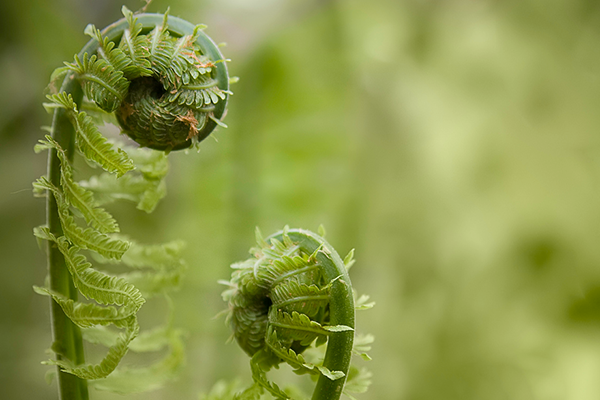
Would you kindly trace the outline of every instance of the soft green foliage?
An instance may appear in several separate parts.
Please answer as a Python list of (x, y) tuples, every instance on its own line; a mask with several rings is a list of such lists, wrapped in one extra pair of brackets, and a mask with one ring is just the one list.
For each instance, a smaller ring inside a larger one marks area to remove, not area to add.
[[(118, 369), (106, 378), (91, 383), (95, 389), (109, 391), (123, 394), (132, 393), (138, 393), (157, 389), (176, 376), (184, 362), (184, 347), (181, 331), (172, 327), (170, 323), (164, 326), (143, 332), (130, 342), (129, 346), (130, 350), (139, 353), (160, 351), (167, 348), (167, 353), (160, 360), (145, 368), (130, 368), (126, 367)], [(114, 332), (102, 327), (96, 327), (84, 330), (84, 337), (90, 342), (103, 344), (111, 347), (118, 339), (118, 335)]]
[(75, 103), (71, 95), (65, 92), (47, 96), (53, 102), (45, 105), (48, 110), (58, 107), (65, 109), (75, 129), (76, 135), (76, 142), (81, 153), (88, 159), (95, 162), (104, 169), (109, 172), (115, 173), (118, 178), (134, 168), (133, 164), (124, 151), (120, 149), (114, 150), (112, 146), (100, 132), (97, 128), (92, 119), (84, 112), (79, 112)]
[[(319, 346), (325, 343), (330, 335), (350, 334), (348, 352), (352, 351), (366, 359), (370, 359), (367, 353), (374, 338), (370, 335), (360, 336), (352, 350), (354, 331), (354, 306), (352, 301), (347, 305), (338, 286), (344, 287), (350, 293), (346, 267), (337, 254), (322, 238), (308, 231), (294, 230), (298, 243), (292, 239), (286, 226), (280, 238), (274, 237), (265, 240), (257, 229), (256, 236), (258, 247), (250, 249), (251, 259), (231, 265), (234, 270), (230, 282), (223, 282), (230, 287), (222, 295), (229, 305), (227, 320), (239, 345), (251, 358), (251, 366), (254, 385), (237, 396), (241, 399), (252, 399), (265, 390), (278, 399), (292, 398), (289, 394), (281, 390), (279, 386), (267, 379), (266, 372), (283, 362), (289, 364), (297, 374), (310, 374), (323, 377), (331, 381), (341, 380), (342, 384), (349, 370), (340, 360), (334, 360), (331, 365), (339, 366), (340, 370), (331, 369), (323, 364), (323, 360), (307, 361), (302, 353), (314, 344)], [(338, 298), (335, 307), (346, 306), (351, 308), (348, 319), (335, 324), (330, 322), (339, 310), (331, 309), (333, 292)], [(311, 252), (301, 240), (312, 240), (315, 248)], [(366, 380), (361, 378), (362, 385), (355, 384), (356, 392), (366, 388)], [(352, 250), (345, 260), (348, 265), (354, 255)], [(356, 309), (367, 309), (363, 301)], [(329, 396), (339, 397), (341, 390)], [(332, 288), (335, 283), (339, 289), (334, 292)]]
[[(240, 386), (239, 382), (235, 381), (228, 383), (224, 381), (219, 381), (214, 384), (209, 393), (200, 396), (199, 400), (232, 400), (238, 391)], [(248, 399), (252, 398), (249, 394), (247, 397)], [(257, 394), (258, 398), (261, 395)]]
[(168, 164), (166, 155), (161, 152), (150, 151), (138, 148), (126, 147), (125, 150), (136, 166), (135, 170), (120, 178), (108, 172), (93, 176), (86, 180), (80, 182), (81, 186), (90, 190), (95, 194), (96, 202), (100, 204), (107, 204), (120, 199), (128, 200), (137, 203), (137, 208), (149, 213), (153, 211), (157, 204), (166, 194), (166, 186), (164, 180), (168, 171)]
[(359, 369), (351, 365), (346, 384), (344, 388), (344, 394), (350, 398), (350, 399), (354, 400), (356, 398), (351, 394), (358, 394), (365, 393), (368, 389), (371, 384), (372, 373), (365, 368)]
[[(92, 250), (100, 256), (116, 261), (122, 257), (129, 247), (130, 243), (112, 238), (89, 227), (84, 230), (77, 225), (69, 210), (69, 205), (78, 210), (84, 215), (94, 209), (96, 214), (104, 216), (105, 221), (115, 221), (109, 213), (97, 206), (91, 193), (72, 182), (72, 169), (61, 148), (52, 138), (48, 137), (46, 141), (41, 141), (36, 150), (55, 149), (61, 161), (61, 184), (63, 191), (53, 185), (43, 176), (34, 185), (37, 191), (47, 190), (55, 197), (65, 237), (55, 237), (45, 226), (36, 230), (36, 236), (54, 242), (62, 254), (76, 286), (82, 295), (104, 305), (113, 304), (121, 308), (98, 306), (92, 303), (78, 303), (50, 290), (43, 288), (35, 288), (38, 293), (50, 295), (60, 304), (66, 314), (74, 323), (83, 328), (113, 324), (126, 330), (110, 346), (107, 356), (98, 365), (74, 366), (67, 362), (54, 362), (68, 372), (85, 379), (95, 379), (104, 378), (113, 372), (139, 330), (139, 326), (135, 315), (144, 302), (141, 292), (131, 283), (135, 279), (127, 279), (127, 274), (121, 277), (111, 276), (96, 270), (92, 266), (79, 251), (80, 247)], [(177, 288), (184, 265), (179, 256), (180, 243), (161, 246), (155, 245), (150, 246), (138, 245), (134, 246), (136, 250), (126, 263), (140, 268), (150, 265), (155, 271), (142, 274), (145, 280), (152, 282), (151, 289), (144, 289), (150, 296)], [(138, 379), (149, 382), (150, 387), (157, 387), (157, 381), (147, 376), (165, 368), (157, 365), (134, 372)], [(152, 176), (164, 176), (166, 169), (163, 163), (150, 163), (146, 162), (146, 174)], [(176, 339), (170, 341), (171, 353), (177, 350), (178, 357), (171, 355), (169, 359), (182, 360), (181, 351)], [(163, 261), (151, 263), (143, 255), (164, 254)], [(171, 369), (176, 369), (177, 362), (170, 361)], [(148, 165), (160, 165), (159, 170), (151, 169)], [(142, 383), (138, 383), (135, 390), (142, 390)], [(107, 389), (111, 385), (105, 382), (101, 387)], [(80, 195), (72, 198), (73, 192)], [(142, 157), (149, 161), (153, 157)], [(72, 193), (67, 197), (62, 193)], [(76, 206), (86, 205), (82, 208)]]

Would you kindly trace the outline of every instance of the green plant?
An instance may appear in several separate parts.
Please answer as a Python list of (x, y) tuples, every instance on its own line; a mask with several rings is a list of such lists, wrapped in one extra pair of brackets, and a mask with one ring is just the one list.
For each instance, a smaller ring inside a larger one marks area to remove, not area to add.
[[(169, 324), (138, 336), (139, 326), (136, 315), (146, 298), (165, 293), (177, 286), (185, 266), (179, 256), (182, 246), (180, 242), (157, 245), (144, 245), (114, 234), (120, 231), (116, 220), (99, 205), (119, 199), (135, 200), (139, 209), (150, 213), (165, 193), (164, 178), (169, 168), (165, 152), (193, 146), (207, 136), (220, 122), (225, 110), (229, 84), (226, 66), (216, 45), (196, 26), (177, 18), (156, 14), (134, 14), (123, 7), (124, 18), (101, 31), (90, 25), (84, 31), (93, 38), (75, 58), (74, 62), (56, 70), (52, 76), (46, 108), (54, 113), (50, 134), (36, 146), (36, 151), (49, 150), (48, 174), (34, 183), (37, 194), (47, 195), (47, 224), (35, 230), (36, 236), (47, 241), (49, 277), (48, 285), (35, 291), (52, 297), (52, 321), (54, 360), (49, 362), (58, 366), (59, 391), (61, 399), (87, 399), (87, 379), (99, 388), (123, 392), (143, 390), (147, 386), (154, 387), (173, 374), (183, 357), (180, 333)], [(142, 370), (113, 371), (129, 349), (140, 351), (154, 350), (169, 345), (171, 353), (160, 362)], [(117, 148), (103, 137), (96, 125), (97, 121), (113, 120), (115, 116), (125, 132), (142, 146), (163, 150), (164, 152), (127, 146)], [(75, 149), (90, 163), (107, 171), (82, 182), (75, 181), (72, 163)], [(84, 364), (81, 328), (85, 338), (110, 346), (107, 355), (97, 364)], [(112, 276), (94, 269), (81, 250), (88, 250), (96, 260), (127, 265), (137, 270), (120, 276)], [(78, 302), (78, 293), (96, 302)], [(122, 334), (106, 329), (109, 325), (122, 329)], [(88, 226), (81, 228), (79, 215)]]
[[(343, 392), (350, 397), (349, 392), (365, 392), (370, 382), (370, 372), (349, 366), (353, 352), (366, 359), (373, 337), (369, 335), (359, 336), (354, 343), (355, 309), (369, 309), (374, 303), (367, 303), (369, 296), (362, 296), (355, 302), (348, 271), (354, 262), (354, 249), (342, 260), (336, 251), (323, 237), (325, 231), (321, 227), (321, 236), (303, 229), (285, 229), (264, 239), (257, 229), (257, 246), (250, 250), (252, 257), (245, 261), (231, 265), (234, 270), (230, 282), (223, 282), (231, 287), (222, 294), (229, 305), (228, 321), (240, 346), (251, 358), (251, 367), (254, 384), (242, 393), (249, 398), (257, 398), (265, 390), (280, 400), (292, 397), (266, 378), (266, 372), (284, 362), (288, 364), (299, 374), (309, 374), (317, 377), (317, 384), (312, 396), (313, 400), (338, 399)], [(301, 354), (310, 348), (314, 349), (326, 343), (328, 347), (323, 360), (320, 355), (305, 357)]]
[[(135, 14), (123, 7), (124, 18), (100, 31), (90, 24), (84, 32), (93, 38), (71, 62), (53, 72), (46, 107), (54, 115), (49, 134), (36, 147), (37, 152), (49, 150), (48, 173), (34, 183), (35, 194), (47, 197), (47, 224), (35, 229), (35, 236), (47, 242), (49, 278), (47, 284), (34, 290), (51, 298), (52, 349), (57, 358), (46, 363), (56, 365), (60, 399), (88, 399), (88, 382), (96, 388), (124, 393), (153, 389), (175, 374), (183, 359), (181, 332), (170, 323), (140, 334), (137, 313), (148, 298), (162, 294), (169, 302), (168, 291), (178, 287), (185, 265), (179, 254), (183, 246), (179, 241), (158, 245), (144, 245), (119, 234), (118, 222), (101, 205), (120, 199), (134, 201), (139, 209), (150, 213), (164, 194), (169, 152), (195, 146), (221, 125), (228, 99), (230, 82), (225, 61), (216, 44), (196, 26), (167, 14)], [(284, 360), (299, 372), (318, 376), (314, 399), (338, 399), (347, 379), (357, 392), (366, 389), (369, 376), (349, 367), (354, 335), (354, 299), (346, 269), (353, 262), (351, 253), (344, 264), (336, 253), (320, 236), (301, 230), (287, 230), (262, 241), (254, 252), (256, 258), (241, 264), (231, 280), (232, 289), (224, 295), (230, 304), (230, 321), (241, 347), (252, 356), (253, 385), (235, 398), (259, 398), (264, 389), (282, 399), (290, 396), (266, 379), (266, 372)], [(128, 351), (154, 351), (166, 346), (171, 350), (160, 362), (141, 369), (118, 369), (118, 364)], [(97, 125), (108, 121), (119, 125), (124, 133), (140, 146), (111, 142), (102, 135)], [(108, 353), (98, 364), (85, 364), (83, 339), (108, 346)], [(73, 164), (76, 151), (93, 167), (100, 167), (105, 172), (77, 181)], [(318, 345), (329, 342), (324, 362), (306, 360), (301, 353), (315, 341)], [(97, 262), (125, 265), (135, 270), (115, 276), (94, 268), (85, 253)], [(368, 347), (370, 336), (359, 339), (356, 353)], [(368, 308), (364, 296), (358, 303), (360, 308)], [(92, 302), (77, 301), (79, 293)], [(248, 291), (251, 286), (261, 287), (257, 292)]]

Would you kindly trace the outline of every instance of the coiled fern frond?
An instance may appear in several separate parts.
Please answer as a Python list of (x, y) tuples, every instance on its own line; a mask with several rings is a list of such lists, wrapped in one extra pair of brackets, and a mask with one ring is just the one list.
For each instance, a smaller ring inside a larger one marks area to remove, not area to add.
[[(141, 211), (151, 212), (166, 193), (164, 179), (168, 171), (167, 152), (191, 147), (208, 136), (222, 121), (230, 92), (226, 63), (216, 45), (202, 31), (203, 25), (195, 26), (167, 14), (135, 14), (123, 7), (124, 18), (100, 31), (90, 24), (84, 32), (93, 38), (73, 60), (53, 73), (46, 107), (54, 116), (50, 134), (36, 146), (36, 152), (49, 151), (48, 174), (33, 182), (36, 195), (47, 197), (47, 223), (33, 231), (38, 238), (47, 242), (49, 278), (45, 287), (35, 287), (36, 292), (50, 297), (55, 359), (46, 363), (58, 366), (59, 399), (86, 400), (88, 380), (97, 389), (126, 393), (156, 388), (173, 375), (184, 359), (181, 332), (170, 323), (140, 333), (137, 313), (148, 299), (162, 295), (170, 305), (168, 292), (177, 288), (186, 266), (180, 256), (183, 244), (178, 241), (157, 245), (141, 244), (120, 233), (118, 222), (103, 206), (117, 200), (133, 201)], [(265, 239), (257, 231), (257, 244), (250, 259), (233, 265), (234, 272), (223, 295), (229, 306), (227, 319), (241, 348), (251, 357), (252, 385), (239, 393), (228, 387), (223, 394), (213, 398), (258, 399), (266, 392), (279, 399), (291, 399), (291, 392), (268, 379), (267, 372), (285, 362), (298, 374), (312, 375), (317, 381), (312, 400), (336, 400), (343, 394), (364, 392), (370, 382), (370, 374), (351, 365), (352, 353), (368, 359), (371, 335), (355, 336), (355, 310), (371, 308), (366, 295), (356, 299), (347, 273), (353, 262), (353, 251), (343, 261), (322, 236), (306, 230), (286, 229)], [(146, 368), (117, 368), (125, 353), (156, 351), (168, 347), (169, 351), (162, 360)], [(115, 121), (136, 144), (117, 145), (103, 136), (97, 122)], [(82, 339), (109, 347), (104, 357), (97, 363), (84, 362)], [(72, 160), (76, 152), (102, 173), (78, 181)], [(96, 264), (117, 264), (130, 268), (122, 274), (111, 274), (96, 268)], [(327, 345), (323, 358), (313, 354), (312, 349), (323, 349)], [(89, 300), (80, 302), (79, 294)]]
[[(202, 31), (204, 25), (192, 26), (184, 21), (167, 15), (143, 14), (137, 17), (124, 6), (123, 11), (125, 19), (101, 31), (91, 24), (86, 27), (85, 33), (92, 37), (92, 41), (76, 56), (72, 62), (54, 72), (51, 87), (56, 91), (57, 84), (69, 71), (81, 83), (84, 95), (104, 112), (113, 113), (125, 134), (144, 147), (160, 150), (169, 151), (187, 148), (207, 137), (219, 125), (224, 126), (221, 120), (224, 115), (229, 92), (229, 80), (225, 62), (216, 45)], [(77, 131), (92, 131), (91, 120), (82, 112), (62, 92), (50, 97), (55, 106), (66, 108), (78, 127)], [(92, 158), (103, 166), (102, 161)]]
[[(102, 205), (123, 199), (135, 202), (138, 209), (151, 212), (166, 193), (164, 179), (168, 171), (167, 152), (187, 148), (208, 136), (221, 122), (229, 93), (229, 80), (224, 59), (214, 42), (202, 32), (203, 25), (196, 26), (167, 14), (135, 14), (123, 7), (124, 18), (101, 31), (90, 24), (84, 32), (93, 38), (73, 60), (53, 73), (46, 107), (54, 116), (50, 133), (36, 147), (36, 152), (49, 151), (48, 174), (33, 182), (35, 194), (47, 197), (47, 223), (34, 231), (35, 235), (48, 243), (49, 280), (46, 286), (34, 288), (37, 292), (51, 297), (51, 304), (55, 359), (47, 362), (58, 366), (59, 394), (61, 399), (87, 399), (87, 380), (98, 389), (120, 392), (141, 391), (158, 387), (174, 374), (183, 361), (181, 334), (170, 322), (141, 334), (137, 314), (148, 298), (161, 295), (170, 303), (168, 292), (178, 287), (186, 265), (180, 256), (184, 244), (179, 241), (158, 245), (143, 245), (121, 234), (117, 221)], [(144, 352), (161, 350), (167, 346), (170, 350), (164, 358), (150, 367), (117, 369), (118, 364), (128, 351)], [(124, 133), (138, 143), (119, 147), (104, 137), (96, 124), (100, 120), (118, 121)], [(98, 363), (85, 363), (81, 338), (109, 347), (106, 355)], [(103, 169), (100, 174), (77, 181), (72, 160), (76, 151), (91, 165)], [(134, 270), (117, 275), (100, 271), (90, 261), (123, 265)], [(81, 295), (90, 301), (81, 302), (77, 296)]]
[[(368, 359), (366, 353), (373, 339), (370, 335), (358, 337), (355, 342), (355, 309), (368, 309), (374, 304), (367, 302), (369, 296), (363, 296), (355, 302), (351, 283), (347, 271), (354, 262), (352, 250), (343, 261), (333, 247), (321, 236), (306, 230), (286, 228), (282, 231), (264, 239), (257, 229), (257, 246), (250, 250), (252, 257), (245, 261), (233, 264), (232, 280), (224, 283), (230, 287), (222, 295), (229, 305), (227, 320), (239, 345), (251, 358), (251, 367), (254, 385), (237, 395), (237, 399), (258, 399), (264, 390), (279, 399), (292, 399), (289, 393), (267, 379), (266, 372), (282, 363), (287, 363), (299, 374), (309, 374), (318, 378), (313, 400), (336, 400), (343, 393), (364, 392), (368, 386), (370, 375), (366, 370), (360, 371), (350, 365), (352, 353), (359, 354)], [(318, 347), (327, 343), (327, 348), (324, 359), (310, 360), (302, 354), (313, 345)]]

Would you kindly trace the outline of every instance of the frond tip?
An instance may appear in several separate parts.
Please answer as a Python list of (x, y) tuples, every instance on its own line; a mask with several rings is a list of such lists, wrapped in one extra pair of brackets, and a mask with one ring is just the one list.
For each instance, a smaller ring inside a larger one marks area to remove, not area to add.
[[(160, 24), (150, 27), (141, 23), (141, 19), (124, 6), (122, 11), (125, 18), (121, 36), (112, 41), (93, 25), (88, 25), (84, 32), (96, 40), (89, 52), (74, 56), (73, 63), (65, 63), (66, 68), (55, 73), (56, 81), (68, 71), (81, 83), (85, 96), (105, 112), (114, 113), (122, 131), (141, 146), (168, 152), (190, 147), (207, 137), (217, 126), (226, 127), (222, 120), (225, 114), (227, 101), (230, 94), (227, 68), (217, 45), (202, 31), (206, 26), (201, 24), (194, 26), (170, 16), (166, 12)], [(173, 30), (168, 23), (176, 19), (177, 29)], [(79, 125), (85, 124), (81, 119)]]
[[(267, 371), (283, 362), (288, 364), (298, 373), (318, 376), (319, 392), (329, 399), (338, 399), (350, 370), (349, 360), (353, 352), (367, 360), (372, 336), (361, 337), (353, 349), (355, 307), (350, 280), (347, 274), (347, 266), (352, 262), (353, 250), (343, 262), (337, 252), (320, 236), (306, 230), (290, 229), (286, 226), (282, 231), (265, 239), (257, 228), (256, 233), (257, 247), (250, 249), (251, 259), (232, 264), (233, 274), (222, 297), (230, 304), (227, 320), (240, 347), (251, 356), (251, 365), (254, 385), (239, 394), (239, 398), (254, 398), (265, 391), (280, 399), (287, 399), (291, 397), (267, 378)], [(325, 357), (312, 360), (302, 354), (309, 348), (316, 347), (328, 343)], [(361, 307), (367, 306), (361, 297)]]

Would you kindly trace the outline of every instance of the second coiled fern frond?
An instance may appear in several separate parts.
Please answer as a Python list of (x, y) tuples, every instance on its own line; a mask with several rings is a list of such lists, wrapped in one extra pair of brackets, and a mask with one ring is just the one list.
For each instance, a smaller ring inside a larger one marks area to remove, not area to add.
[[(234, 271), (222, 298), (229, 303), (228, 320), (238, 345), (251, 357), (251, 367), (254, 385), (237, 395), (236, 399), (258, 399), (264, 390), (279, 399), (292, 399), (291, 395), (267, 379), (267, 372), (283, 363), (290, 365), (296, 373), (313, 375), (318, 380), (313, 395), (313, 400), (336, 400), (344, 393), (365, 391), (369, 383), (369, 372), (349, 366), (353, 352), (368, 358), (365, 351), (369, 349), (373, 337), (369, 335), (354, 338), (355, 310), (370, 308), (373, 303), (367, 303), (368, 296), (363, 296), (355, 302), (353, 289), (347, 271), (354, 263), (352, 250), (343, 261), (333, 247), (320, 235), (301, 229), (286, 229), (265, 239), (257, 229), (257, 246), (250, 249), (251, 259), (231, 265)], [(312, 346), (318, 347), (325, 344), (327, 348), (324, 358), (311, 360), (302, 354)]]

